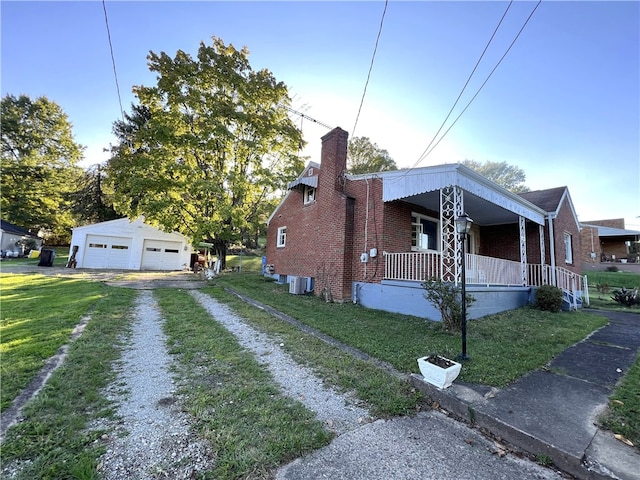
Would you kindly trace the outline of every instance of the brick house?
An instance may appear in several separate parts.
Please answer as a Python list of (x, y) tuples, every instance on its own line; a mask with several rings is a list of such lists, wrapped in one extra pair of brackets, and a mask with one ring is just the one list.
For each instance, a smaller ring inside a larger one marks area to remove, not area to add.
[(533, 288), (547, 282), (565, 289), (567, 300), (573, 308), (579, 306), (582, 291), (580, 229), (567, 187), (518, 195), (508, 191), (461, 164), (452, 164), (358, 175), (346, 174), (348, 133), (337, 127), (322, 138), (321, 164), (310, 162), (298, 178), (290, 184), (285, 197), (269, 218), (266, 255), (267, 273), (283, 283), (291, 283), (291, 293), (313, 292), (334, 301), (353, 301), (367, 307), (437, 319), (440, 313), (424, 299), (422, 285), (425, 278), (438, 277), (445, 281), (461, 282), (463, 249), (461, 239), (455, 232), (454, 220), (465, 212), (474, 222), (465, 245), (467, 291), (477, 298), (468, 311), (471, 318), (519, 307), (531, 301)]
[(640, 263), (638, 256), (638, 248), (632, 249), (631, 245), (640, 243), (640, 231), (626, 229), (624, 219), (595, 220), (582, 223), (581, 239), (584, 246), (583, 251), (583, 263), (592, 267), (599, 264), (605, 267), (615, 263), (626, 263), (635, 264)]

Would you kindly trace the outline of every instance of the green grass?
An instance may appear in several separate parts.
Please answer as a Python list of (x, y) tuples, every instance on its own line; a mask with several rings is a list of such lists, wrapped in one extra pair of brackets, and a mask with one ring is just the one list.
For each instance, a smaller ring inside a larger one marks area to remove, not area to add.
[(610, 288), (615, 289), (622, 287), (629, 288), (640, 288), (640, 274), (622, 271), (617, 272), (598, 271), (594, 272), (586, 272), (589, 286), (593, 287), (604, 284), (608, 285)]
[[(223, 275), (217, 282), (221, 285), (227, 285), (279, 310), (341, 341), (395, 366), (400, 371), (418, 373), (417, 358), (434, 352), (454, 359), (460, 351), (460, 335), (443, 331), (441, 324), (421, 318), (378, 311), (351, 304), (326, 303), (314, 296), (290, 296), (286, 287), (263, 279), (257, 275), (236, 275)], [(542, 367), (556, 355), (569, 346), (581, 340), (594, 330), (607, 322), (603, 317), (581, 312), (548, 313), (529, 308), (522, 308), (468, 323), (467, 347), (472, 360), (463, 368), (460, 379), (465, 381), (503, 387), (531, 370)]]
[(0, 369), (2, 381), (0, 410), (5, 410), (22, 389), (27, 385), (44, 364), (58, 349), (68, 341), (72, 330), (84, 315), (104, 294), (104, 286), (99, 283), (51, 276), (10, 274), (2, 273), (0, 277), (0, 284), (2, 304), (0, 326), (0, 354), (2, 358)]
[(600, 419), (601, 424), (615, 433), (622, 435), (633, 443), (635, 446), (640, 448), (640, 362), (636, 362), (624, 378), (622, 382), (616, 389), (610, 400), (607, 411)]
[[(105, 287), (91, 315), (91, 319), (81, 337), (72, 343), (65, 364), (54, 373), (45, 387), (35, 399), (28, 404), (23, 411), (24, 421), (9, 429), (2, 447), (2, 465), (15, 464), (22, 467), (16, 479), (97, 479), (97, 460), (105, 450), (99, 439), (103, 432), (89, 429), (90, 422), (98, 418), (113, 415), (113, 407), (103, 396), (101, 392), (115, 377), (110, 364), (119, 357), (122, 335), (128, 331), (131, 317), (129, 313), (135, 293), (133, 290)], [(34, 288), (42, 302), (54, 302), (56, 296), (72, 301), (78, 297), (76, 284), (68, 285), (66, 291)], [(25, 288), (21, 295), (29, 297), (29, 289)]]
[(311, 368), (327, 384), (332, 385), (341, 391), (350, 392), (367, 404), (371, 413), (377, 417), (389, 417), (413, 413), (421, 407), (421, 397), (408, 384), (369, 362), (361, 360), (302, 331), (286, 322), (277, 319), (262, 310), (253, 307), (240, 300), (236, 296), (226, 293), (223, 289), (214, 287), (205, 291), (233, 308), (240, 316), (248, 321), (256, 328), (270, 335), (282, 344), (284, 349), (298, 362)]
[(179, 358), (178, 374), (181, 379), (181, 394), (185, 397), (186, 409), (193, 419), (200, 436), (209, 441), (216, 461), (214, 470), (209, 473), (216, 479), (267, 478), (270, 471), (279, 465), (327, 444), (333, 438), (301, 403), (285, 396), (279, 391), (266, 367), (260, 365), (252, 353), (243, 349), (232, 334), (217, 322), (190, 296), (185, 293), (177, 295), (175, 290), (159, 290), (155, 293), (167, 322), (164, 327), (169, 339), (170, 352)]
[(597, 271), (586, 273), (588, 281), (590, 302), (589, 307), (592, 308), (640, 313), (640, 308), (631, 307), (627, 307), (612, 300), (612, 291), (623, 287), (628, 288), (640, 288), (640, 274), (622, 271), (617, 272)]
[(241, 267), (243, 273), (260, 273), (262, 265), (262, 257), (254, 255), (228, 255), (227, 258), (227, 268)]

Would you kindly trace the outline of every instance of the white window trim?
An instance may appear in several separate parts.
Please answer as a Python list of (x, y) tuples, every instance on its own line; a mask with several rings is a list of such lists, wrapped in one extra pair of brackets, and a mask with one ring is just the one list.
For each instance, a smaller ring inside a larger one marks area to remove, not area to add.
[(572, 236), (570, 233), (564, 232), (563, 241), (564, 239), (565, 255), (565, 263), (568, 264), (573, 264), (572, 238)]
[(316, 189), (313, 187), (308, 186), (304, 186), (303, 194), (304, 202), (305, 205), (315, 202)]
[(277, 233), (277, 246), (278, 248), (282, 248), (286, 246), (286, 232), (287, 226), (283, 226), (278, 228)]
[[(418, 220), (424, 219), (435, 223), (436, 225), (437, 236), (436, 237), (436, 249), (434, 250), (411, 245), (411, 251), (425, 251), (440, 252), (441, 246), (441, 234), (440, 223), (439, 219), (415, 212), (411, 212), (411, 216), (412, 232), (414, 223), (413, 220), (413, 216), (418, 217)], [(418, 225), (422, 228), (421, 224)]]

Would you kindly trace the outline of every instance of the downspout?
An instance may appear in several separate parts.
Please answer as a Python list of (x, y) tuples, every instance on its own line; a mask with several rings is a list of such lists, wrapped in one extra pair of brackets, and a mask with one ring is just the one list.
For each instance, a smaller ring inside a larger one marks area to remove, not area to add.
[[(367, 247), (368, 241), (368, 231), (369, 209), (369, 195), (370, 197), (369, 183), (367, 178), (365, 178), (366, 188), (366, 194), (365, 217), (364, 241), (364, 247), (363, 252), (368, 253)], [(367, 267), (368, 261), (364, 263), (364, 278), (367, 279)]]
[(551, 284), (556, 287), (556, 270), (555, 247), (555, 238), (553, 225), (553, 221), (554, 217), (550, 213), (547, 218), (549, 222), (550, 248), (551, 268)]

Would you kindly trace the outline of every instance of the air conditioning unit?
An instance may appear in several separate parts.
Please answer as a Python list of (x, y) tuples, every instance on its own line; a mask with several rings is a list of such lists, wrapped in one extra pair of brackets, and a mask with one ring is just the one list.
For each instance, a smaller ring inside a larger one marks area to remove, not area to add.
[(289, 293), (299, 295), (305, 293), (305, 287), (306, 282), (304, 278), (296, 276), (289, 276)]

